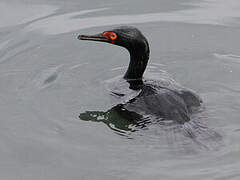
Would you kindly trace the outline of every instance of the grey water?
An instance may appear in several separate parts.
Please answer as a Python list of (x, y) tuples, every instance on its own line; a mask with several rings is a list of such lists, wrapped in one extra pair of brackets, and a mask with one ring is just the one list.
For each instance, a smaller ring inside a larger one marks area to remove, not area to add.
[[(143, 180), (147, 179), (188, 180), (236, 180), (240, 179), (240, 80), (240, 37), (240, 2), (236, 0), (155, 0), (128, 0), (114, 1), (106, 0), (100, 1), (66, 0), (1, 0), (0, 5), (0, 150), (0, 179), (9, 180), (67, 180), (91, 180), (96, 179), (103, 180)], [(97, 33), (120, 25), (130, 25), (138, 27), (144, 34), (148, 38), (151, 50), (150, 61), (144, 76), (146, 78), (176, 82), (197, 92), (203, 100), (204, 108), (196, 117), (206, 128), (220, 136), (217, 140), (213, 138), (203, 139), (198, 143), (192, 139), (183, 135), (175, 128), (155, 123), (145, 124), (144, 128), (135, 127), (122, 119), (114, 116), (113, 121), (108, 121), (101, 113), (109, 110), (113, 106), (107, 86), (123, 75), (128, 65), (128, 53), (123, 49), (109, 44), (77, 41), (77, 35)], [(87, 120), (78, 115), (88, 111), (96, 111), (95, 120)]]

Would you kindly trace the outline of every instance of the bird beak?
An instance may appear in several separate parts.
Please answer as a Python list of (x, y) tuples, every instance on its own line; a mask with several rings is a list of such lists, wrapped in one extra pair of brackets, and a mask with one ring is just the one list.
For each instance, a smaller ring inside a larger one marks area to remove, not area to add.
[(107, 37), (102, 35), (102, 33), (94, 35), (80, 35), (77, 37), (79, 40), (83, 40), (96, 41), (107, 42), (111, 42), (111, 40)]

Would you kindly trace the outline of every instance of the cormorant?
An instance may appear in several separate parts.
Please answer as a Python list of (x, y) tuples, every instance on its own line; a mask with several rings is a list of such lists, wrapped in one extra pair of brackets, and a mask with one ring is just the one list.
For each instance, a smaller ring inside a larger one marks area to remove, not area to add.
[[(138, 95), (127, 102), (126, 103), (120, 104), (106, 112), (107, 114), (116, 113), (120, 114), (124, 117), (130, 117), (134, 122), (141, 118), (135, 118), (139, 115), (153, 115), (156, 117), (161, 118), (161, 120), (171, 120), (178, 123), (183, 124), (186, 122), (190, 121), (190, 116), (196, 108), (198, 109), (201, 105), (202, 102), (198, 95), (197, 95), (192, 91), (188, 89), (184, 88), (180, 86), (172, 86), (168, 85), (164, 86), (159, 83), (155, 81), (147, 80), (143, 79), (143, 75), (147, 65), (149, 58), (150, 51), (148, 42), (144, 35), (137, 28), (129, 26), (122, 26), (111, 30), (105, 31), (102, 33), (94, 35), (79, 35), (78, 38), (80, 40), (84, 40), (97, 41), (104, 42), (120, 46), (125, 48), (129, 51), (130, 57), (130, 62), (127, 70), (123, 78), (129, 83), (129, 88), (134, 91), (139, 91)], [(82, 113), (79, 117), (84, 119), (86, 114)], [(124, 96), (124, 94), (120, 94), (114, 93), (120, 96)]]

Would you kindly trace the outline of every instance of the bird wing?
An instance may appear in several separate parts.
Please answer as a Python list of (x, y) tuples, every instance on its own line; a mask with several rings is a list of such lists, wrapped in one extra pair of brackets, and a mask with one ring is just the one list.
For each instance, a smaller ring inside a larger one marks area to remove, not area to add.
[(124, 105), (124, 109), (125, 108), (129, 111), (133, 111), (140, 114), (153, 114), (158, 117), (169, 120), (174, 120), (180, 123), (182, 123), (186, 122), (190, 120), (188, 109), (186, 105), (184, 100), (176, 93), (175, 92), (168, 89), (163, 89), (157, 90), (150, 86), (145, 86), (139, 95), (131, 101)]

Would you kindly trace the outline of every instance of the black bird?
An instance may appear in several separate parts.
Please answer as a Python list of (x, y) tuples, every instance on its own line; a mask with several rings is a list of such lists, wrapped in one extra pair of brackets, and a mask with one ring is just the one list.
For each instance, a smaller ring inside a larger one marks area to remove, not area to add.
[[(187, 89), (180, 86), (163, 85), (157, 81), (145, 80), (143, 79), (143, 75), (147, 65), (149, 58), (150, 51), (148, 42), (144, 35), (140, 32), (137, 28), (128, 26), (122, 26), (99, 34), (93, 35), (79, 35), (78, 38), (80, 40), (85, 40), (105, 42), (116, 45), (126, 48), (129, 52), (130, 56), (130, 62), (127, 70), (123, 78), (129, 83), (129, 88), (134, 91), (139, 91), (140, 93), (138, 95), (127, 102), (116, 106), (109, 110), (106, 114), (114, 114), (118, 113), (124, 117), (128, 117), (134, 121), (138, 121), (140, 115), (152, 115), (161, 119), (162, 121), (167, 120), (171, 120), (178, 123), (183, 124), (186, 122), (190, 121), (191, 114), (200, 107), (202, 102), (198, 95), (191, 91)], [(80, 118), (84, 119), (86, 113), (80, 114)], [(126, 94), (120, 94), (114, 93), (119, 96), (123, 96)]]

